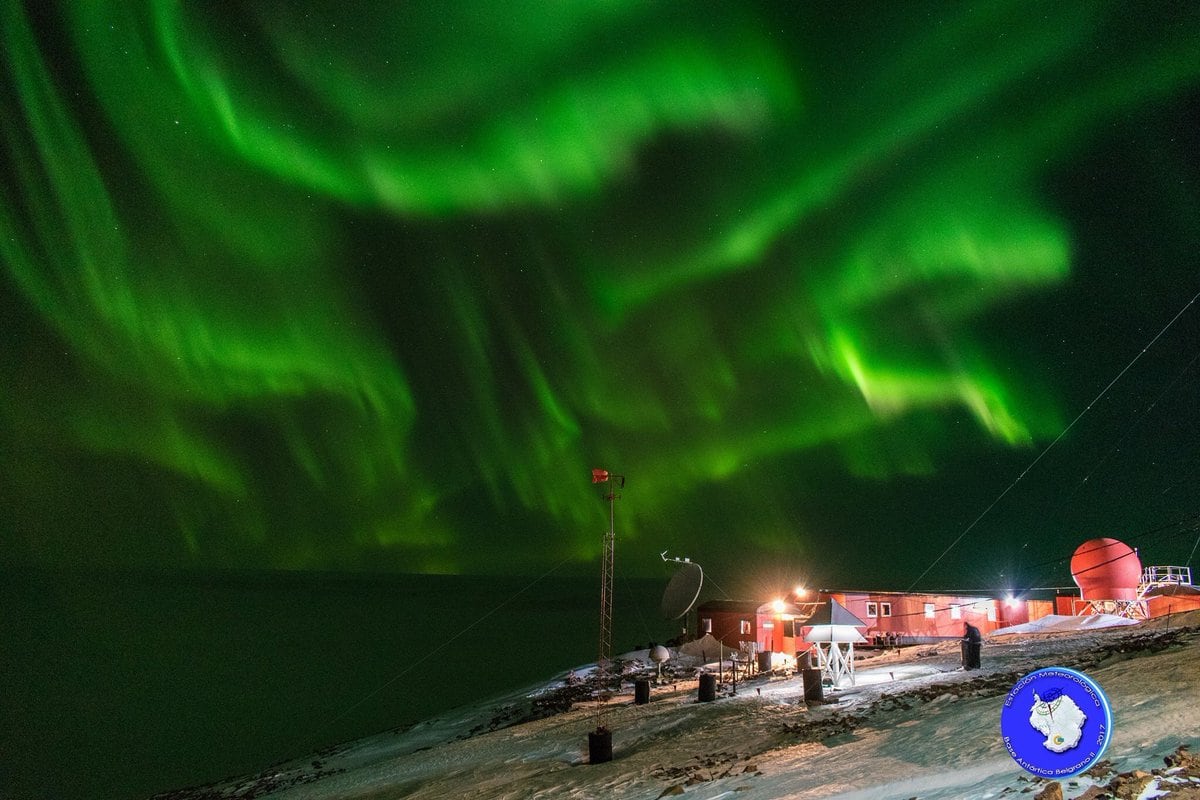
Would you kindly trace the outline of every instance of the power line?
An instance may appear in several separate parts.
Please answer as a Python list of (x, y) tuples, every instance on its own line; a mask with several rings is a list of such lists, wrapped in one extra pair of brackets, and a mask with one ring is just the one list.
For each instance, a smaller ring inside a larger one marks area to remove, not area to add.
[(1200, 535), (1198, 535), (1197, 539), (1194, 545), (1187, 561), (1184, 566), (1190, 567), (1198, 546), (1200, 546)]
[[(1200, 528), (1200, 514), (1196, 514), (1165, 525), (1135, 534), (1123, 537), (1125, 541), (1133, 542), (1160, 535), (1181, 535)], [(1060, 556), (1030, 565), (1028, 569), (1035, 569), (1053, 564), (1060, 564), (1068, 558)]]
[(1200, 297), (1199, 291), (1175, 315), (1141, 350), (1059, 434), (1056, 438), (1039, 453), (1033, 460), (958, 536), (938, 557), (934, 559), (908, 588), (910, 592), (932, 568), (936, 565), (965, 538), (968, 533), (1023, 479), (1028, 472), (1042, 460), (1065, 436), (1092, 408), (1149, 350)]

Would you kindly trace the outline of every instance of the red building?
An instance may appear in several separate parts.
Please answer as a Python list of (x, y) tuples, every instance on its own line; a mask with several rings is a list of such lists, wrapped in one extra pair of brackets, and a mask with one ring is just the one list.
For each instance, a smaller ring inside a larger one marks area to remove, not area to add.
[(963, 637), (964, 623), (970, 623), (986, 635), (999, 628), (1029, 622), (1054, 612), (1051, 601), (1029, 600), (1006, 601), (982, 596), (841, 590), (819, 592), (814, 602), (789, 602), (778, 600), (762, 604), (752, 601), (713, 600), (698, 606), (696, 638), (709, 633), (729, 647), (792, 654), (805, 651), (808, 645), (802, 640), (807, 630), (804, 623), (819, 605), (833, 597), (867, 625), (861, 632), (869, 643), (926, 643)]
[(809, 646), (802, 638), (808, 629), (804, 626), (804, 622), (811, 617), (821, 602), (801, 602), (795, 603), (776, 600), (759, 606), (756, 611), (758, 633), (757, 640), (757, 650), (761, 652), (768, 651), (793, 655), (807, 650)]
[(757, 612), (760, 604), (753, 601), (711, 600), (697, 606), (697, 628), (695, 638), (710, 634), (730, 648), (741, 649), (743, 643), (756, 642), (758, 637)]
[(1051, 604), (1046, 601), (1022, 600), (1007, 601), (983, 596), (940, 594), (913, 594), (897, 592), (834, 591), (820, 594), (822, 598), (833, 597), (868, 626), (862, 633), (869, 642), (876, 642), (878, 637), (887, 642), (889, 635), (905, 643), (921, 643), (962, 637), (965, 623), (970, 623), (985, 635), (1000, 628), (1028, 622), (1051, 613)]
[(987, 635), (1001, 628), (1023, 624), (1054, 614), (1066, 616), (1101, 613), (1117, 614), (1136, 619), (1153, 618), (1200, 608), (1200, 588), (1192, 583), (1190, 566), (1152, 566), (1143, 569), (1136, 550), (1113, 538), (1096, 538), (1079, 545), (1071, 561), (1072, 576), (1080, 590), (1078, 595), (1060, 595), (1053, 600), (1005, 599), (973, 595), (843, 590), (819, 592), (813, 602), (780, 599), (765, 603), (754, 601), (710, 601), (699, 606), (697, 638), (708, 632), (731, 648), (793, 654), (807, 650), (805, 621), (824, 603), (833, 598), (865, 624), (861, 632), (869, 644), (915, 644), (962, 638), (966, 622)]

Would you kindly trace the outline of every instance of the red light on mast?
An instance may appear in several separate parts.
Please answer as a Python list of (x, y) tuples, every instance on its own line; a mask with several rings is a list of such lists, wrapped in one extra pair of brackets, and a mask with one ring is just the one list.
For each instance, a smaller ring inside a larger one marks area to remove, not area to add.
[(605, 482), (609, 481), (610, 475), (609, 471), (602, 469), (592, 469), (592, 482), (595, 483)]

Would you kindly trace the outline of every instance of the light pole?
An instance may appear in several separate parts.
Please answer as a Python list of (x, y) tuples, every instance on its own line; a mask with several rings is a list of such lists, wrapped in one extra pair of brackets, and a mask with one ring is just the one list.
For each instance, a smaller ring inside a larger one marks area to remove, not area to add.
[(597, 726), (594, 732), (589, 733), (589, 761), (594, 764), (612, 761), (612, 735), (606, 724), (606, 698), (604, 693), (612, 658), (612, 619), (614, 554), (615, 548), (615, 501), (618, 497), (616, 490), (624, 486), (625, 476), (611, 474), (608, 470), (592, 469), (592, 484), (613, 483), (605, 497), (609, 501), (610, 523), (604, 538), (600, 598), (600, 625), (597, 670), (597, 681), (601, 694), (597, 715)]

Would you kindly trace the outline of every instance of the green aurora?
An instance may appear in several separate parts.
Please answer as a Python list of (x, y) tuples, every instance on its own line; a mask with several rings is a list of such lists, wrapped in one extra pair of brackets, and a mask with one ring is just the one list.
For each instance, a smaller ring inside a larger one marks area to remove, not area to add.
[[(1200, 288), (1194, 254), (1200, 249), (1200, 5), (1172, 3), (910, 3), (825, 7), (790, 4), (506, 3), (190, 4), (161, 0), (4, 4), (0, 256), (3, 261), (0, 501), (6, 508), (0, 558), (35, 565), (537, 573), (563, 562), (583, 569), (597, 556), (608, 510), (587, 476), (598, 465), (629, 476), (617, 520), (626, 562), (648, 572), (664, 546), (706, 562), (773, 563), (818, 575), (914, 577), (1059, 434)], [(1192, 364), (1200, 329), (1194, 307), (1164, 337), (1112, 395), (1004, 502), (969, 544), (1008, 569), (1067, 554), (1084, 535), (1137, 532), (1197, 512), (1197, 376)]]

